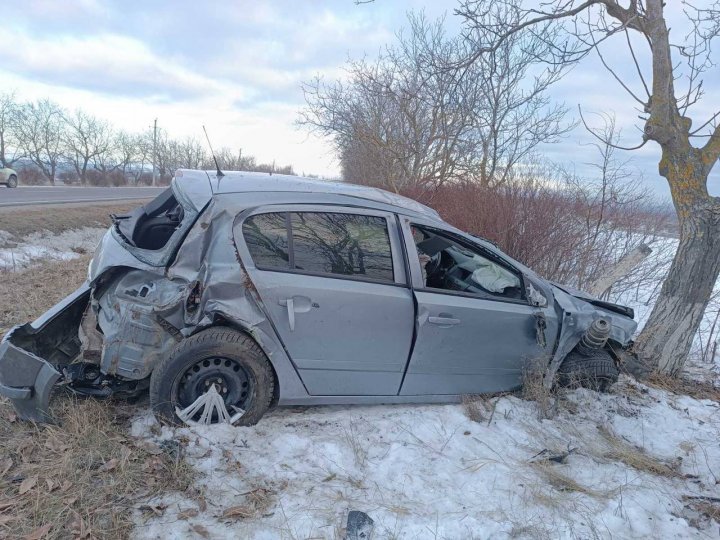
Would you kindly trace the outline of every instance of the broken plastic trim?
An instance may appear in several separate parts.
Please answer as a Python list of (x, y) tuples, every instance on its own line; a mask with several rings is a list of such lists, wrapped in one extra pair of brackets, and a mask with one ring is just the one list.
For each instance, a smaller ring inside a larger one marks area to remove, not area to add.
[[(245, 410), (234, 406), (235, 414), (231, 416), (227, 409), (223, 398), (217, 391), (216, 387), (213, 383), (206, 392), (197, 398), (194, 402), (184, 409), (180, 410), (177, 406), (175, 411), (179, 419), (189, 425), (208, 425), (216, 423), (223, 423), (234, 424), (245, 414)], [(200, 411), (201, 415), (198, 420), (192, 420)]]
[(60, 378), (60, 373), (44, 360), (14, 345), (6, 340), (0, 346), (0, 357), (3, 361), (0, 367), (0, 394), (10, 399), (20, 419), (41, 422), (51, 422), (52, 418), (48, 411), (50, 395), (55, 384)]

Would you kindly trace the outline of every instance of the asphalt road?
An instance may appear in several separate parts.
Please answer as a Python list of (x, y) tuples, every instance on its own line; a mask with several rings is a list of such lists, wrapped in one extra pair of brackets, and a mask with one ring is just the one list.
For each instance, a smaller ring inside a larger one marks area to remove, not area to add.
[(78, 204), (122, 200), (134, 200), (151, 199), (161, 192), (164, 188), (142, 187), (124, 187), (120, 188), (106, 187), (69, 187), (59, 186), (57, 187), (20, 187), (12, 189), (0, 187), (0, 207), (55, 204), (65, 204), (69, 203)]

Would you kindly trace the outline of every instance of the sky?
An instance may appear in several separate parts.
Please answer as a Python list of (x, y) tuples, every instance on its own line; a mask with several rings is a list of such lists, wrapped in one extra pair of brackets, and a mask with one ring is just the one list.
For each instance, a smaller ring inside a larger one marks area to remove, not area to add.
[[(236, 0), (113, 1), (85, 0), (0, 0), (3, 31), (0, 35), (0, 91), (15, 91), (19, 100), (50, 98), (70, 110), (81, 108), (133, 133), (149, 129), (154, 119), (175, 138), (202, 137), (202, 125), (206, 126), (216, 147), (226, 146), (257, 157), (260, 161), (292, 164), (297, 172), (336, 177), (341, 171), (331, 143), (294, 124), (304, 103), (301, 83), (318, 74), (330, 81), (343, 77), (343, 67), (348, 58), (375, 57), (406, 23), (408, 11), (424, 10), (429, 19), (445, 15), (449, 32), (460, 29), (460, 20), (452, 13), (457, 4), (454, 0), (381, 0), (357, 4), (354, 0), (262, 1)], [(636, 106), (593, 55), (579, 64), (551, 90), (553, 100), (567, 104), (575, 116), (579, 104), (590, 122), (597, 124), (597, 111), (614, 112), (623, 134), (622, 143), (632, 147), (640, 141)], [(559, 143), (541, 147), (543, 156), (590, 176), (588, 163), (598, 160), (592, 137), (581, 125)], [(629, 158), (642, 183), (662, 198), (670, 196), (664, 180), (657, 173), (659, 149), (650, 143), (641, 150), (619, 157)], [(697, 126), (710, 117), (712, 104), (720, 102), (720, 73), (716, 67), (707, 75), (706, 88), (714, 89), (697, 108)], [(614, 60), (613, 67), (632, 80), (634, 67), (628, 61), (623, 42), (606, 45), (606, 58)], [(668, 16), (674, 29), (683, 22), (672, 0)], [(709, 183), (711, 192), (720, 193), (720, 178), (716, 168)]]

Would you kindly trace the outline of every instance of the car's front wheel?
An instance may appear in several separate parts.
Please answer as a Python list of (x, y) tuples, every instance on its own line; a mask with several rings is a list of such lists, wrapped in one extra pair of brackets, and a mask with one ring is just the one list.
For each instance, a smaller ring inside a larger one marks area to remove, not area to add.
[(11, 175), (8, 180), (7, 186), (10, 188), (16, 188), (18, 184), (17, 176), (13, 175)]
[(272, 400), (275, 380), (272, 368), (264, 353), (250, 337), (243, 333), (225, 328), (210, 328), (188, 338), (179, 343), (171, 354), (158, 365), (151, 375), (150, 394), (152, 408), (158, 420), (178, 424), (208, 424), (225, 422), (237, 425), (254, 425), (268, 409)]
[(558, 383), (563, 386), (575, 387), (579, 386), (599, 391), (607, 391), (611, 385), (617, 382), (619, 374), (617, 367), (611, 355), (605, 349), (586, 349), (582, 351), (575, 350), (569, 353), (558, 370)]

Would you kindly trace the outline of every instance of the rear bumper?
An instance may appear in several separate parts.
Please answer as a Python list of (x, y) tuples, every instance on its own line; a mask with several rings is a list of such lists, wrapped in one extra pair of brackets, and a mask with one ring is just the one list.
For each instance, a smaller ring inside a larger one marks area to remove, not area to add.
[(60, 370), (62, 365), (70, 363), (80, 352), (80, 343), (78, 333), (79, 324), (90, 296), (90, 288), (84, 285), (48, 311), (34, 322), (16, 327), (6, 334), (0, 344), (0, 395), (11, 400), (20, 418), (33, 421), (46, 422), (51, 420), (48, 408), (53, 387), (61, 377)]
[(0, 345), (0, 395), (10, 399), (19, 417), (23, 419), (41, 422), (46, 422), (52, 420), (48, 411), (50, 395), (55, 384), (60, 379), (60, 373), (46, 361), (12, 344), (8, 339), (12, 336), (12, 331)]

